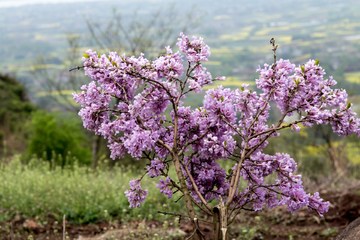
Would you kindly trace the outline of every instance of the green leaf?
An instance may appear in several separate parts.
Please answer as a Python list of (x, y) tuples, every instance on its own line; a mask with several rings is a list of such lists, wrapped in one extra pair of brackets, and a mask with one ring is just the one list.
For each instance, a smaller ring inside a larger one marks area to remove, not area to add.
[(112, 62), (112, 65), (117, 67), (117, 66), (116, 62)]
[(99, 51), (98, 56), (99, 59), (101, 56)]
[(215, 96), (211, 94), (211, 98), (212, 96), (214, 99)]
[(349, 109), (351, 106), (351, 101), (349, 101), (347, 105), (346, 109)]
[(198, 109), (201, 113), (201, 108), (199, 107), (198, 108)]
[(111, 57), (108, 58), (110, 62), (112, 61)]
[(161, 118), (160, 123), (161, 124), (165, 123), (164, 122)]
[(316, 58), (315, 65), (319, 65), (319, 60), (317, 59)]
[(297, 86), (299, 83), (299, 79), (297, 79), (293, 78), (294, 81)]
[(232, 169), (235, 165), (235, 164), (231, 164), (231, 166), (228, 170), (228, 172), (230, 175), (233, 171)]
[(244, 91), (244, 87), (241, 87), (241, 91)]
[(224, 144), (225, 148), (227, 148), (227, 141), (225, 139)]
[(83, 53), (83, 57), (87, 58), (91, 58), (90, 57), (87, 53)]
[(305, 71), (305, 67), (303, 66), (301, 66), (301, 69), (304, 74)]
[(223, 96), (220, 98), (222, 102), (224, 101), (224, 97)]

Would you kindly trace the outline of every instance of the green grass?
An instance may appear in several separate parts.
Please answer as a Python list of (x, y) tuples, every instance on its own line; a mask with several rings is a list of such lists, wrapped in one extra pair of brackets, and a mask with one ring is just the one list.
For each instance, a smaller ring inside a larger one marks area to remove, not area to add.
[(141, 173), (132, 167), (115, 167), (111, 170), (97, 170), (96, 172), (88, 168), (75, 165), (71, 168), (49, 170), (48, 164), (39, 160), (33, 159), (28, 165), (24, 165), (20, 162), (19, 157), (14, 157), (10, 163), (0, 165), (0, 222), (10, 219), (17, 215), (25, 218), (29, 218), (37, 216), (43, 218), (50, 216), (54, 217), (60, 222), (64, 213), (73, 224), (88, 223), (108, 220), (112, 218), (120, 218), (121, 222), (137, 219), (149, 218), (160, 220), (171, 218), (171, 216), (164, 216), (157, 213), (158, 210), (177, 213), (182, 212), (183, 203), (171, 204), (177, 198), (176, 194), (171, 200), (166, 199), (166, 196), (160, 193), (156, 187), (157, 179), (151, 179), (145, 176), (141, 184), (142, 188), (149, 190), (148, 198), (140, 208), (130, 209), (128, 201), (123, 192), (129, 188), (128, 181), (139, 178)]

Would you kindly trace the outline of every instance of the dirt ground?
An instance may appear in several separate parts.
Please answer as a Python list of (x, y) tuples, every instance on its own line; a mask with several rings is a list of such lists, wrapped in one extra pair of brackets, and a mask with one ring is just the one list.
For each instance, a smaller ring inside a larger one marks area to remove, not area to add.
[[(313, 211), (303, 209), (293, 214), (286, 211), (286, 207), (281, 207), (276, 209), (259, 212), (245, 212), (241, 214), (234, 224), (229, 227), (229, 240), (236, 239), (273, 239), (284, 240), (299, 239), (314, 240), (333, 239), (352, 221), (360, 216), (360, 185), (356, 184), (349, 187), (336, 190), (320, 191), (320, 196), (331, 203), (329, 211), (322, 219)], [(105, 223), (82, 225), (72, 225), (66, 222), (67, 239), (90, 240), (135, 239), (183, 239), (191, 234), (192, 228), (188, 222), (182, 221), (178, 226), (173, 222), (162, 223), (154, 221), (138, 220), (126, 224), (112, 223), (113, 224)], [(47, 224), (41, 224), (35, 219), (23, 219), (19, 217), (8, 222), (0, 223), (0, 240), (11, 239), (37, 239), (42, 240), (49, 239), (53, 240), (62, 239), (63, 230), (62, 223), (57, 222), (51, 218), (46, 219)], [(207, 239), (213, 239), (212, 235), (213, 231), (211, 223), (205, 223), (201, 222), (200, 226)]]

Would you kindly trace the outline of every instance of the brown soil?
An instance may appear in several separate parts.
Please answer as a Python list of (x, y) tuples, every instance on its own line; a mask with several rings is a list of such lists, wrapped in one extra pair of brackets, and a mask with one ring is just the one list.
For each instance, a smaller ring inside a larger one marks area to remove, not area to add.
[[(271, 210), (265, 210), (261, 212), (245, 212), (239, 215), (237, 220), (229, 229), (229, 239), (276, 239), (283, 240), (295, 239), (318, 240), (326, 239), (330, 240), (335, 238), (350, 222), (360, 216), (360, 186), (356, 186), (345, 190), (338, 190), (324, 191), (320, 192), (320, 196), (331, 203), (329, 211), (322, 219), (313, 211), (303, 209), (293, 214), (286, 211), (286, 206)], [(176, 229), (171, 221), (165, 230), (162, 222), (139, 220), (126, 224), (110, 223), (105, 223), (82, 225), (72, 225), (66, 222), (67, 239), (91, 240), (120, 239), (151, 239), (155, 236), (172, 236), (177, 235), (171, 239), (182, 239), (192, 233), (192, 226), (187, 222), (181, 222), (180, 227)], [(47, 223), (41, 223), (36, 219), (31, 219), (27, 220), (17, 217), (11, 221), (0, 224), (0, 240), (11, 239), (31, 239), (30, 235), (35, 239), (43, 240), (48, 239), (55, 240), (62, 239), (62, 223), (57, 223), (54, 219), (50, 218), (46, 219)], [(207, 239), (212, 239), (213, 230), (212, 224), (200, 222), (200, 226)]]

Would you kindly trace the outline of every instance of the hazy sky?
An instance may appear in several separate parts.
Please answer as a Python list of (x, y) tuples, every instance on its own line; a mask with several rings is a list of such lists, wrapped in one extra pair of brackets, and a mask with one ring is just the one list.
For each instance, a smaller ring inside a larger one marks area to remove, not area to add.
[[(130, 0), (0, 0), (0, 8), (13, 7), (17, 7), (26, 5), (39, 4), (50, 4), (65, 3), (84, 2), (107, 2), (111, 1), (113, 3), (117, 2), (120, 3), (125, 3), (129, 1)], [(165, 0), (131, 0), (131, 2), (137, 2), (135, 1), (144, 2), (144, 1), (151, 2), (161, 2)]]
[[(83, 2), (89, 2), (98, 1), (99, 3), (99, 0), (0, 0), (0, 6), (1, 8), (8, 7), (16, 7), (25, 5), (38, 4), (49, 4), (64, 3)], [(107, 1), (105, 0), (100, 0), (103, 1)]]

